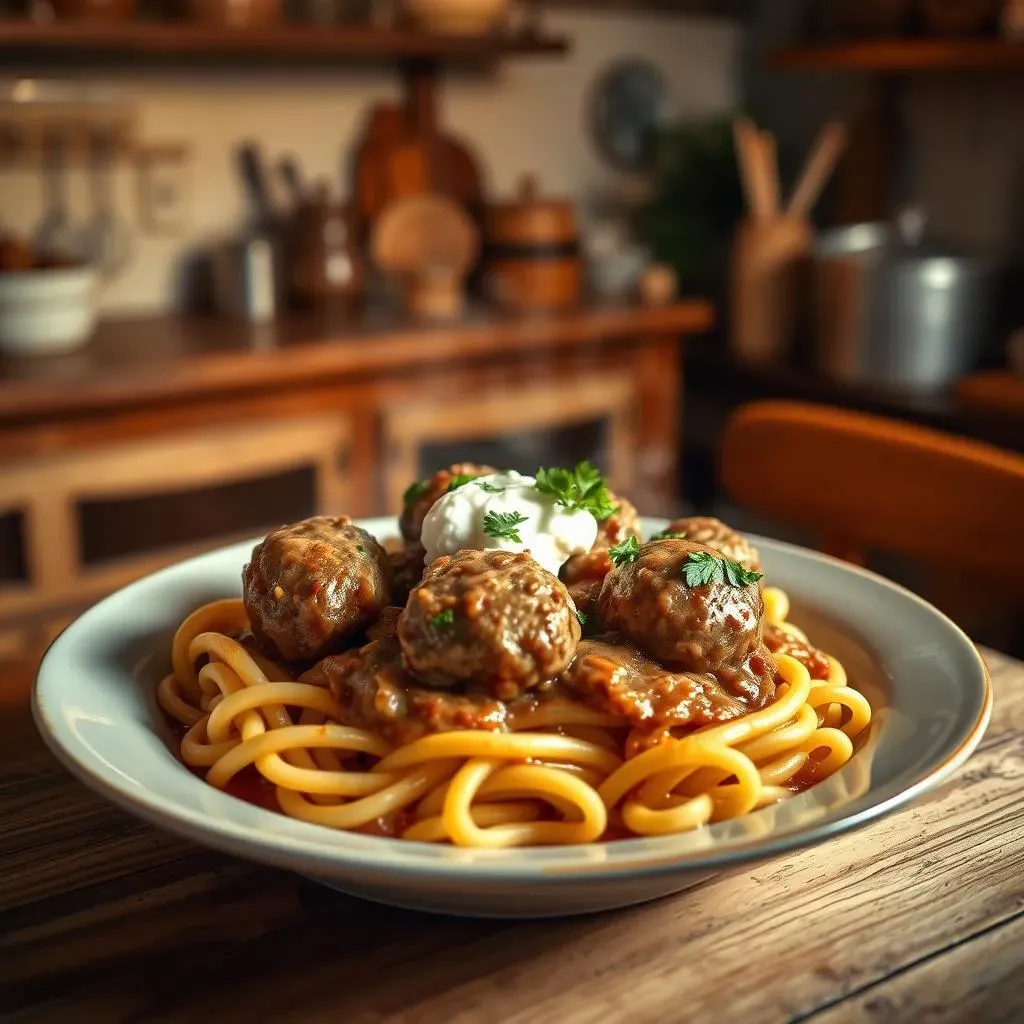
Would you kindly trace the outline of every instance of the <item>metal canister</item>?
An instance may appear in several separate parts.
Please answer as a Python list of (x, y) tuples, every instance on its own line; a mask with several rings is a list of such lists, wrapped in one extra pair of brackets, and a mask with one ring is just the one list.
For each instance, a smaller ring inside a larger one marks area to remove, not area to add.
[(214, 283), (218, 309), (227, 316), (246, 319), (251, 322), (265, 322), (274, 318), (277, 312), (279, 284), (277, 277), (276, 250), (271, 240), (261, 235), (228, 243), (217, 252), (214, 263)]

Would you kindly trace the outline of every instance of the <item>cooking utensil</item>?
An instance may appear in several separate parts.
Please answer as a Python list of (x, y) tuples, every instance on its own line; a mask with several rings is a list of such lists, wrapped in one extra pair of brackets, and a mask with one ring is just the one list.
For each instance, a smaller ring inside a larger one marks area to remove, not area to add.
[(832, 122), (823, 128), (816, 141), (791, 197), (787, 210), (787, 215), (794, 218), (803, 218), (809, 215), (839, 160), (846, 145), (847, 135), (845, 127), (837, 122)]
[(901, 230), (884, 223), (857, 224), (823, 233), (814, 247), (814, 353), (817, 366), (825, 374), (838, 380), (911, 388), (939, 388), (973, 368), (991, 338), (997, 272), (991, 262), (935, 241), (912, 238), (921, 221), (904, 215)]
[(132, 239), (130, 227), (115, 211), (113, 189), (113, 162), (116, 151), (116, 140), (100, 128), (92, 133), (90, 139), (90, 155), (92, 194), (94, 209), (93, 218), (82, 228), (79, 246), (81, 252), (106, 276), (114, 276), (126, 265), (131, 255)]
[(738, 226), (733, 239), (730, 284), (730, 348), (739, 361), (756, 363), (778, 361), (788, 355), (798, 324), (800, 285), (813, 234), (808, 218), (846, 144), (846, 130), (839, 122), (826, 125), (817, 139), (786, 209), (782, 209), (774, 135), (759, 130), (748, 118), (739, 117), (733, 123), (735, 150), (750, 212), (749, 218)]
[(579, 302), (582, 290), (583, 270), (579, 236), (574, 205), (567, 200), (542, 198), (537, 180), (533, 175), (526, 175), (521, 178), (515, 195), (511, 201), (493, 205), (485, 211), (485, 287), (490, 298), (503, 308), (515, 311), (547, 311), (571, 307)]
[(66, 138), (59, 128), (46, 134), (44, 140), (43, 181), (44, 214), (35, 232), (35, 247), (39, 256), (49, 261), (59, 263), (71, 260), (76, 246), (76, 236), (68, 213), (66, 170)]
[(240, 240), (245, 244), (262, 239), (269, 244), (273, 252), (275, 307), (282, 308), (286, 305), (288, 285), (287, 258), (287, 228), (279, 208), (272, 198), (261, 151), (258, 145), (252, 142), (241, 144), (236, 153), (237, 166), (244, 186), (247, 209), (247, 225)]
[(736, 117), (733, 123), (734, 140), (743, 188), (752, 217), (756, 220), (766, 220), (778, 215), (780, 204), (780, 190), (776, 166), (774, 137), (759, 131), (748, 117)]
[(278, 165), (278, 170), (287, 190), (289, 198), (293, 205), (297, 207), (308, 198), (307, 193), (298, 164), (295, 158), (290, 156), (280, 158)]
[(451, 316), (458, 313), (463, 303), (463, 282), (476, 257), (479, 235), (469, 216), (458, 204), (443, 196), (425, 195), (399, 200), (387, 209), (379, 219), (373, 233), (372, 250), (374, 260), (385, 272), (399, 281), (407, 308), (414, 316)]
[(367, 130), (356, 152), (353, 191), (357, 217), (367, 238), (382, 212), (397, 199), (414, 194), (426, 182), (430, 191), (447, 196), (463, 207), (479, 227), (482, 207), (483, 185), (478, 162), (465, 144), (435, 127), (432, 145), (420, 159), (403, 148), (404, 143), (415, 136), (413, 126), (408, 124), (401, 109), (395, 105), (381, 104), (372, 109)]

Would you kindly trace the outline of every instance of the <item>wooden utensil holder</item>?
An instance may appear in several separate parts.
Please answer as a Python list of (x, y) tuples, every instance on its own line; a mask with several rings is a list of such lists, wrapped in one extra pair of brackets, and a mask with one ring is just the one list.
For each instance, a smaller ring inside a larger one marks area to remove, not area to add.
[(739, 362), (758, 363), (779, 361), (789, 354), (796, 331), (800, 281), (813, 238), (813, 230), (807, 220), (777, 216), (771, 219), (749, 220), (740, 225), (734, 237), (731, 268), (731, 287), (730, 348)]

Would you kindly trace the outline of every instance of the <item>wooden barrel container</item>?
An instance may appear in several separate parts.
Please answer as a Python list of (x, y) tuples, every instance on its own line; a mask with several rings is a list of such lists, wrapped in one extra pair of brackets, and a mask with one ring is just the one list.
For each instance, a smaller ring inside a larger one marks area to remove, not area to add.
[(528, 175), (521, 180), (515, 197), (511, 202), (496, 204), (487, 209), (484, 220), (485, 291), (488, 297), (502, 308), (515, 312), (554, 311), (578, 305), (581, 297), (583, 274), (579, 234), (574, 208), (570, 201), (539, 198), (537, 181)]

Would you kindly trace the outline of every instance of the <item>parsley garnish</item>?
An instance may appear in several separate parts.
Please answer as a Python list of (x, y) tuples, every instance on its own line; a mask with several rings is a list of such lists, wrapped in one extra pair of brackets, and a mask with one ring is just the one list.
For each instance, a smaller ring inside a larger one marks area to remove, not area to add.
[(588, 618), (587, 613), (577, 610), (575, 614), (579, 623), (581, 627), (585, 626)]
[(403, 493), (403, 504), (407, 505), (418, 499), (423, 493), (427, 491), (430, 485), (428, 480), (419, 480), (410, 485)]
[(505, 487), (492, 484), (484, 480), (477, 480), (477, 486), (489, 493), (503, 493), (506, 489)]
[(692, 587), (705, 586), (714, 583), (727, 583), (732, 586), (748, 586), (762, 579), (762, 573), (746, 569), (739, 563), (722, 555), (699, 551), (690, 553), (682, 569), (682, 573), (687, 586)]
[(608, 518), (618, 510), (612, 503), (604, 479), (596, 468), (584, 459), (571, 471), (561, 468), (542, 468), (537, 470), (535, 487), (540, 492), (555, 497), (556, 503), (571, 510), (579, 509), (588, 511), (600, 522)]
[(635, 536), (631, 535), (624, 541), (617, 545), (611, 547), (608, 553), (614, 565), (618, 566), (631, 563), (637, 560), (640, 555), (640, 546)]
[(484, 533), (489, 537), (510, 540), (516, 543), (523, 543), (517, 527), (529, 519), (517, 511), (502, 513), (496, 513), (490, 510), (484, 515), (483, 526)]
[(686, 539), (686, 532), (675, 532), (664, 530), (653, 535), (650, 539), (650, 542), (668, 539)]
[(452, 609), (448, 608), (436, 615), (430, 619), (430, 625), (435, 628), (438, 628), (450, 625), (454, 622), (454, 613)]
[(456, 474), (452, 476), (446, 491), (450, 492), (458, 488), (475, 479), (474, 475), (468, 474)]
[(356, 546), (356, 550), (360, 553), (366, 553), (366, 549), (363, 544), (359, 544)]

